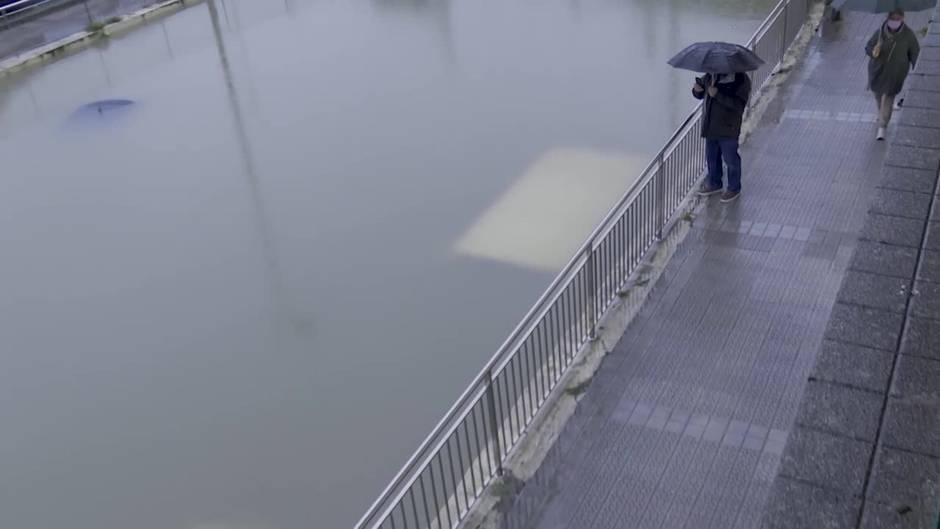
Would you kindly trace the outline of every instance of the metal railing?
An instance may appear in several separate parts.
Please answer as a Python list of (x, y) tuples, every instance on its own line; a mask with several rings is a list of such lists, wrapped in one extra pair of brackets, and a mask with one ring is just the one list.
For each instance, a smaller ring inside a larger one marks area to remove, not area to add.
[(52, 10), (79, 2), (80, 0), (18, 0), (0, 7), (0, 29), (7, 28)]
[[(601, 315), (617, 301), (620, 290), (678, 213), (681, 206), (703, 176), (705, 164), (704, 143), (700, 136), (702, 111), (700, 104), (677, 130), (631, 188), (619, 200), (520, 323), (358, 523), (355, 529), (454, 529), (461, 524), (490, 483), (503, 473), (503, 463), (521, 439), (580, 352), (594, 337)], [(781, 0), (747, 44), (767, 62), (752, 75), (753, 86), (761, 88), (770, 78), (805, 22), (812, 0)]]

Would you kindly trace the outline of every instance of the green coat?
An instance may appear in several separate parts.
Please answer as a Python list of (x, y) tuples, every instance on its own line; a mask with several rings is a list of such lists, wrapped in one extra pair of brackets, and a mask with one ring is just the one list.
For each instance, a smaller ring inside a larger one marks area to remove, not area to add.
[[(909, 71), (916, 63), (920, 50), (917, 35), (905, 24), (896, 33), (888, 30), (884, 24), (869, 40), (866, 47), (866, 53), (870, 58), (868, 67), (869, 79), (869, 89), (875, 93), (893, 96), (900, 93)], [(881, 41), (881, 50), (877, 59), (871, 55), (880, 37)]]

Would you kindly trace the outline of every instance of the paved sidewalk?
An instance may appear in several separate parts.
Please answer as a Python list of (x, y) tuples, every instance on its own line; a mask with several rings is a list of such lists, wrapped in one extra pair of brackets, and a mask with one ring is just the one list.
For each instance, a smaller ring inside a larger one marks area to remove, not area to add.
[(852, 529), (938, 528), (940, 513), (940, 196), (936, 196), (940, 169), (940, 24), (933, 23), (924, 41), (920, 63), (909, 81), (905, 102), (859, 242), (839, 292), (826, 335), (785, 452), (764, 519), (764, 528), (797, 529), (810, 526)]
[[(833, 35), (817, 39), (745, 149), (744, 195), (728, 207), (710, 199), (664, 272), (646, 305), (602, 366), (536, 476), (527, 483), (506, 515), (505, 527), (546, 529), (757, 528), (830, 317), (878, 181), (887, 146), (876, 142), (872, 98), (865, 90), (866, 61), (862, 49), (882, 18), (848, 13)], [(926, 16), (910, 16), (912, 27), (924, 26)]]

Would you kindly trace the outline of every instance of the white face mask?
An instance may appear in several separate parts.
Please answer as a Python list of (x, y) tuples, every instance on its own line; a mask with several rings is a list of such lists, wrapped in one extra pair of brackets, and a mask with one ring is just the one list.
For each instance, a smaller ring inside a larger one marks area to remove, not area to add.
[(898, 20), (888, 20), (887, 23), (887, 27), (893, 31), (897, 31), (902, 26), (903, 22), (904, 21)]

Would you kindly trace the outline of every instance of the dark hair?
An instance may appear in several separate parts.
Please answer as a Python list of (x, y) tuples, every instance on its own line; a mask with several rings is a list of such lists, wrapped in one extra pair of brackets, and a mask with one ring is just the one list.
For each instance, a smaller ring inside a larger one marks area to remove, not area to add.
[(896, 8), (889, 12), (888, 17), (892, 17), (897, 16), (904, 18), (905, 16), (905, 12), (904, 10), (900, 8)]

